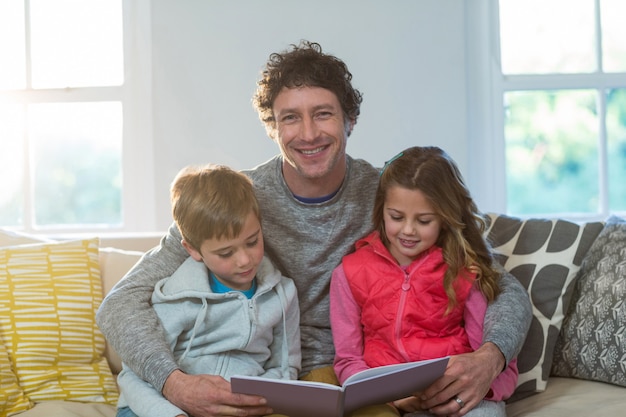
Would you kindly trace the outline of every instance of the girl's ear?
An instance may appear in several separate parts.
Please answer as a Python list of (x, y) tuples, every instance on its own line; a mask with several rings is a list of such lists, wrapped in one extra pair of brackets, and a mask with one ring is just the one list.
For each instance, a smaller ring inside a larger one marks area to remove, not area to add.
[(195, 261), (202, 261), (202, 254), (187, 242), (184, 238), (181, 242), (184, 248)]

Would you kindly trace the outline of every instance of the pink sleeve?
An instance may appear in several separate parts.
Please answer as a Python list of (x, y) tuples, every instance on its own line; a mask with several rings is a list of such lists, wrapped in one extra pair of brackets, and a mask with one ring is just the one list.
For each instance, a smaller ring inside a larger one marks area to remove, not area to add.
[(363, 336), (361, 324), (361, 310), (354, 299), (341, 263), (333, 272), (330, 287), (330, 314), (331, 326), (335, 350), (334, 370), (341, 384), (350, 376), (358, 372), (369, 368), (363, 360)]
[[(483, 333), (483, 324), (488, 304), (486, 299), (476, 284), (472, 288), (466, 302), (464, 314), (465, 327), (472, 349), (476, 350), (482, 345)], [(512, 359), (505, 369), (493, 382), (490, 391), (484, 399), (495, 401), (500, 401), (509, 398), (515, 390), (518, 378), (517, 359)]]
[(483, 324), (487, 306), (487, 301), (475, 283), (467, 296), (464, 314), (465, 327), (472, 349), (477, 350), (482, 345), (483, 331)]

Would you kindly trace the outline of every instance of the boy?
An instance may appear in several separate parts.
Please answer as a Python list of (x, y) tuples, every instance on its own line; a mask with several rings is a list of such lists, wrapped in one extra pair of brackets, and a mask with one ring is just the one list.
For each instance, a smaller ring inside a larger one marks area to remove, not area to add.
[[(233, 375), (240, 374), (286, 379), (297, 379), (301, 363), (298, 299), (293, 281), (282, 276), (265, 255), (259, 208), (251, 182), (246, 176), (223, 166), (212, 165), (202, 168), (185, 167), (176, 177), (171, 188), (172, 214), (183, 238), (182, 244), (190, 256), (172, 275), (158, 282), (152, 295), (152, 304), (165, 331), (165, 336), (182, 371), (189, 374), (205, 374), (218, 375), (227, 380)], [(164, 398), (161, 393), (139, 378), (125, 366), (118, 379), (121, 395), (118, 405), (118, 416), (185, 416), (184, 412)]]

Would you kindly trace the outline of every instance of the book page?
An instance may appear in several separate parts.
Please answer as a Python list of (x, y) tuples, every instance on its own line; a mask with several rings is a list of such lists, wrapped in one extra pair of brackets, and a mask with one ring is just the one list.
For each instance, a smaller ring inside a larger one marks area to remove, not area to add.
[(422, 391), (444, 373), (449, 357), (432, 360), (400, 364), (368, 369), (349, 377), (342, 387), (320, 382), (293, 380), (282, 380), (248, 376), (232, 376), (231, 381), (232, 392), (264, 396), (267, 400), (269, 406), (273, 408), (275, 413), (296, 417), (343, 417), (344, 414), (368, 405), (381, 404), (408, 396), (416, 392)]
[(361, 371), (357, 373), (352, 375), (346, 379), (343, 385), (346, 386), (354, 382), (365, 379), (368, 379), (393, 372), (398, 370), (410, 368), (418, 366), (422, 366), (428, 363), (442, 360), (447, 358), (439, 358), (428, 360), (404, 363), (388, 365), (382, 366)]
[(232, 376), (231, 381), (232, 392), (263, 396), (268, 400), (268, 406), (273, 407), (274, 413), (300, 417), (342, 417), (343, 401), (343, 392), (341, 387), (326, 383), (294, 380), (282, 380), (245, 376)]
[(373, 368), (357, 373), (344, 382), (344, 402), (345, 412), (348, 413), (367, 405), (380, 404), (406, 397), (418, 392), (422, 391), (440, 377), (445, 371), (449, 357), (439, 359)]

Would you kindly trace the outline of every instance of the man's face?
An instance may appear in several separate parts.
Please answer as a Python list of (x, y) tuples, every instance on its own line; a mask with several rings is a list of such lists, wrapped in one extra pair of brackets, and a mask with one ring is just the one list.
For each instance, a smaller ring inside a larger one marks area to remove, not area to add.
[(285, 177), (289, 184), (289, 179), (295, 177), (311, 180), (336, 178), (340, 176), (342, 181), (345, 171), (345, 158), (347, 139), (348, 134), (352, 127), (353, 123), (346, 123), (342, 109), (338, 99), (334, 93), (329, 90), (318, 87), (300, 87), (296, 88), (283, 88), (276, 98), (273, 105), (273, 112), (275, 120), (275, 130), (272, 136), (279, 146), (283, 157), (286, 163), (283, 167)]

